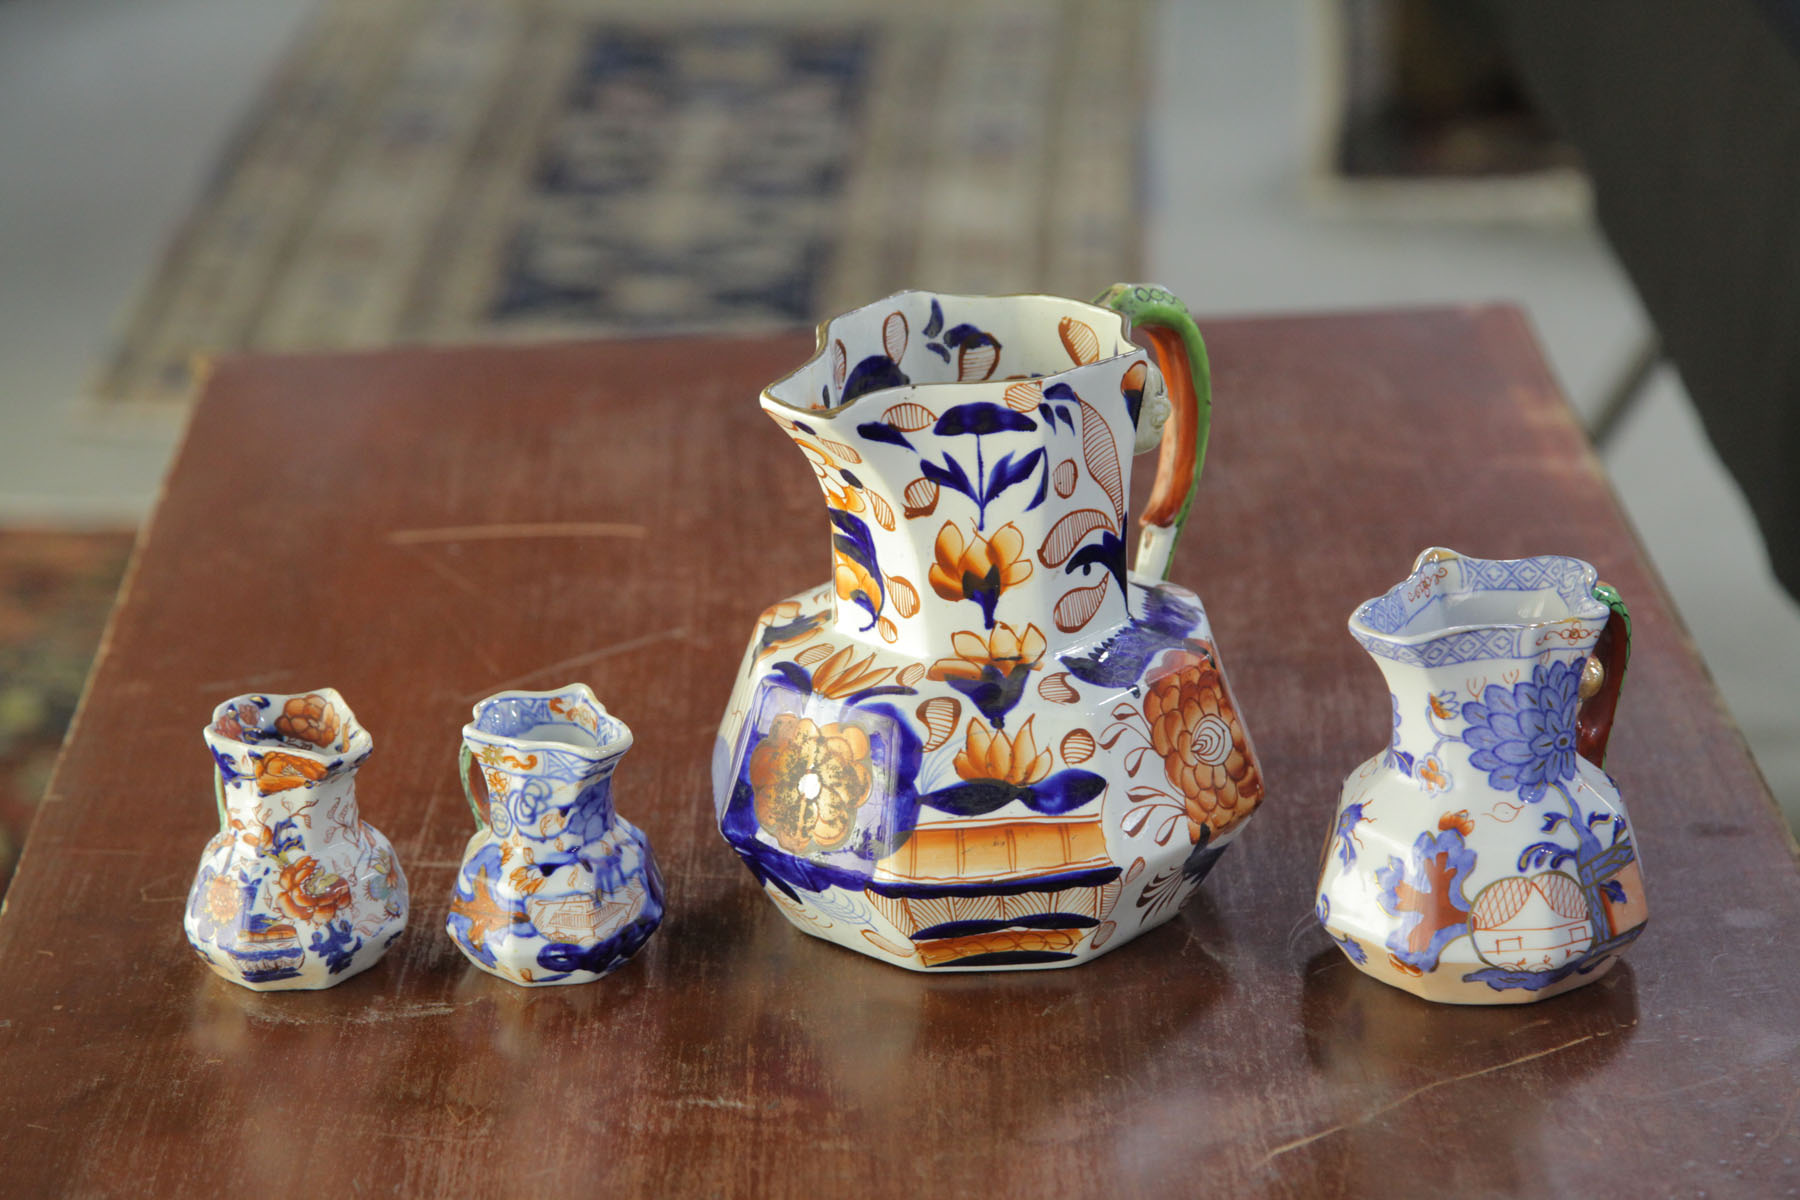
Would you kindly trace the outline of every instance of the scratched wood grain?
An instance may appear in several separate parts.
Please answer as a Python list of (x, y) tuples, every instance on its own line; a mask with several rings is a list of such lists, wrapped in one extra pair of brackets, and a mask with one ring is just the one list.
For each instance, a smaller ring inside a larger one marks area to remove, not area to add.
[[(1783, 1195), (1800, 1185), (1800, 1007), (1793, 998), (1800, 873), (1767, 792), (1516, 312), (1488, 309), (1208, 322), (1220, 400), (1207, 478), (1174, 575), (1203, 594), (1267, 772), (1268, 804), (1181, 918), (1092, 965), (1060, 972), (920, 978), (802, 936), (763, 898), (712, 829), (708, 778), (713, 732), (753, 618), (765, 603), (828, 576), (827, 521), (805, 464), (755, 406), (755, 388), (805, 357), (805, 340), (674, 341), (229, 360), (215, 372), (134, 567), (84, 704), (0, 920), (0, 1192), (18, 1196), (288, 1194), (731, 1196)], [(1637, 823), (1653, 919), (1624, 966), (1592, 987), (1534, 1007), (1436, 1009), (1358, 975), (1313, 926), (1310, 889), (1341, 777), (1387, 737), (1380, 677), (1343, 629), (1346, 614), (1434, 542), (1487, 556), (1566, 551), (1592, 559), (1632, 602), (1638, 637), (1611, 762)], [(184, 893), (215, 818), (200, 725), (233, 692), (338, 686), (376, 740), (359, 782), (365, 815), (395, 841), (413, 886), (412, 926), (380, 966), (324, 994), (253, 995), (214, 978), (188, 951), (179, 924)], [(638, 734), (617, 780), (620, 809), (650, 832), (670, 887), (666, 925), (637, 962), (598, 985), (526, 993), (469, 968), (442, 932), (451, 872), (470, 829), (455, 770), (459, 727), (482, 694), (586, 679)]]

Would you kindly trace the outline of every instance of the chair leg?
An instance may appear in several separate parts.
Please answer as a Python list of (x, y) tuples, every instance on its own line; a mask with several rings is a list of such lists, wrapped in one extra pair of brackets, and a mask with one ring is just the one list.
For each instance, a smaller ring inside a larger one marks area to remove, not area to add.
[(1660, 340), (1653, 331), (1635, 347), (1608, 390), (1598, 411), (1588, 426), (1589, 437), (1597, 450), (1604, 450), (1616, 433), (1623, 420), (1639, 403), (1656, 368), (1662, 361)]

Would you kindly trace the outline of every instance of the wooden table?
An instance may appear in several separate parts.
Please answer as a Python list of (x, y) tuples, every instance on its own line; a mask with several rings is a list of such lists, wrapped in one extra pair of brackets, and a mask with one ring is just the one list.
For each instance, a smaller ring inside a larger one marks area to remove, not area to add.
[[(756, 612), (827, 573), (827, 524), (809, 471), (755, 404), (756, 387), (806, 357), (809, 339), (679, 340), (225, 361), (213, 376), (128, 580), (85, 701), (0, 920), (0, 1190), (8, 1194), (823, 1196), (1791, 1195), (1800, 1184), (1800, 1005), (1794, 998), (1800, 883), (1787, 830), (1515, 311), (1486, 309), (1207, 322), (1220, 400), (1208, 475), (1174, 575), (1203, 593), (1266, 770), (1269, 802), (1182, 917), (1115, 954), (1071, 971), (922, 978), (793, 931), (714, 832), (708, 779), (713, 732)], [(1432, 1007), (1357, 974), (1311, 917), (1313, 876), (1342, 776), (1388, 736), (1383, 686), (1343, 621), (1434, 542), (1493, 557), (1553, 550), (1590, 557), (1632, 602), (1638, 638), (1610, 760), (1636, 821), (1653, 910), (1649, 932), (1601, 983), (1536, 1006), (1481, 1010)], [(252, 994), (216, 979), (194, 958), (179, 928), (185, 890), (216, 819), (200, 726), (220, 698), (338, 686), (376, 738), (359, 783), (365, 815), (394, 839), (413, 886), (411, 929), (376, 968), (326, 993)], [(471, 826), (457, 779), (458, 730), (478, 696), (575, 679), (588, 680), (638, 734), (619, 777), (620, 808), (650, 832), (669, 883), (669, 918), (640, 959), (597, 986), (526, 992), (469, 968), (442, 932), (451, 874)]]

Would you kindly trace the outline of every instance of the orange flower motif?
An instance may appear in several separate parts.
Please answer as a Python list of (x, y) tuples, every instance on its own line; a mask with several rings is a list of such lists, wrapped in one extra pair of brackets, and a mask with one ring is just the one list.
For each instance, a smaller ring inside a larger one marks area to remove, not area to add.
[(1453, 812), (1446, 812), (1440, 818), (1438, 825), (1440, 831), (1448, 831), (1454, 829), (1465, 837), (1472, 835), (1474, 831), (1474, 823), (1466, 809)]
[(895, 672), (895, 667), (873, 668), (876, 655), (873, 650), (863, 659), (855, 660), (853, 647), (846, 645), (817, 666), (812, 675), (812, 690), (816, 693), (830, 698), (839, 699), (880, 684)]
[(215, 733), (232, 740), (243, 741), (245, 725), (255, 729), (257, 722), (257, 710), (252, 704), (244, 703), (232, 710), (228, 710), (218, 718), (213, 727)]
[(1166, 778), (1184, 800), (1190, 840), (1198, 843), (1204, 828), (1215, 836), (1225, 833), (1246, 818), (1262, 799), (1263, 783), (1250, 753), (1246, 734), (1226, 691), (1224, 681), (1210, 661), (1185, 651), (1176, 657), (1173, 668), (1149, 684), (1143, 708), (1155, 752), (1163, 758)]
[(867, 569), (840, 551), (834, 550), (834, 585), (837, 596), (844, 600), (856, 600), (872, 615), (880, 611), (882, 600), (880, 585)]
[(323, 696), (310, 694), (302, 697), (292, 697), (285, 702), (282, 714), (273, 722), (276, 732), (292, 741), (303, 742), (322, 748), (331, 746), (339, 731), (339, 717)]
[(1010, 738), (1003, 730), (992, 730), (978, 717), (972, 717), (967, 730), (965, 747), (956, 754), (953, 764), (958, 776), (966, 780), (996, 780), (1017, 786), (1025, 786), (1038, 782), (1048, 775), (1053, 764), (1053, 756), (1049, 750), (1038, 751), (1032, 731), (1033, 716)]
[(1433, 714), (1440, 719), (1452, 719), (1457, 716), (1457, 708), (1452, 701), (1448, 699), (1454, 693), (1446, 692), (1430, 694), (1429, 701), (1429, 706)]
[(597, 731), (598, 721), (594, 713), (584, 705), (558, 697), (553, 697), (548, 704), (550, 711), (571, 721), (593, 732)]
[(207, 883), (203, 902), (209, 916), (220, 926), (234, 926), (242, 909), (242, 889), (229, 875), (220, 874), (212, 877)]
[(341, 909), (350, 905), (351, 891), (348, 881), (335, 874), (318, 872), (318, 862), (308, 855), (298, 859), (284, 868), (279, 877), (280, 894), (277, 898), (278, 906), (291, 916), (315, 924), (326, 923)]
[(855, 725), (830, 723), (821, 726), (789, 712), (778, 715), (750, 758), (749, 771), (757, 820), (785, 852), (801, 855), (837, 849), (849, 842), (859, 808), (869, 799), (873, 780), (872, 748), (867, 734)]
[(971, 531), (967, 542), (955, 524), (947, 521), (939, 531), (934, 548), (935, 560), (927, 577), (936, 594), (948, 601), (971, 600), (981, 606), (986, 625), (992, 629), (994, 608), (1001, 593), (1030, 577), (1033, 567), (1024, 556), (1024, 536), (1015, 524), (1007, 523), (985, 539), (979, 531)]
[(956, 657), (940, 659), (931, 666), (927, 676), (934, 680), (964, 679), (977, 681), (990, 664), (1001, 676), (1010, 676), (1016, 671), (1040, 667), (1046, 644), (1043, 634), (1035, 624), (1028, 624), (1023, 633), (1017, 633), (1011, 625), (1000, 621), (985, 639), (975, 631), (958, 631), (952, 635), (952, 644), (957, 653)]
[(1451, 781), (1438, 755), (1432, 754), (1424, 757), (1418, 764), (1417, 774), (1426, 791), (1433, 794), (1448, 790), (1451, 785)]
[(238, 839), (245, 845), (261, 853), (273, 853), (273, 833), (269, 826), (257, 821), (249, 827), (237, 819), (232, 819), (231, 828), (237, 831)]
[(251, 757), (259, 792), (265, 795), (305, 786), (324, 778), (328, 772), (326, 766), (312, 759), (278, 752), (270, 752)]
[(853, 513), (862, 511), (866, 507), (862, 490), (843, 481), (840, 487), (834, 476), (828, 473), (820, 473), (820, 483), (829, 507)]
[(850, 512), (860, 512), (867, 506), (860, 488), (841, 478), (836, 458), (821, 446), (803, 436), (789, 423), (783, 425), (813, 468), (829, 507)]

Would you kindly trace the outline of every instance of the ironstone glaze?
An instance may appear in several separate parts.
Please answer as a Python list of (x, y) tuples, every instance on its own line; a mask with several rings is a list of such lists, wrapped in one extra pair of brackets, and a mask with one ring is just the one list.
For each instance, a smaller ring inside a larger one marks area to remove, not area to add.
[[(772, 605), (758, 621), (715, 745), (715, 811), (722, 833), (781, 911), (802, 930), (902, 967), (935, 971), (1072, 966), (1174, 916), (1263, 798), (1262, 779), (1197, 595), (1162, 580), (1201, 469), (1211, 408), (1205, 349), (1184, 307), (1161, 288), (1118, 285), (1095, 306), (1045, 296), (971, 297), (906, 291), (822, 326), (816, 358), (762, 392), (762, 406), (801, 450), (823, 490), (832, 527), (832, 582)], [(1160, 444), (1163, 466), (1145, 513), (1136, 571), (1125, 566), (1132, 453)], [(1162, 370), (1131, 339), (1130, 320), (1152, 340)]]
[(1648, 910), (1631, 824), (1602, 761), (1629, 652), (1630, 620), (1623, 601), (1586, 562), (1562, 556), (1486, 561), (1436, 547), (1421, 554), (1408, 578), (1355, 610), (1349, 629), (1381, 668), (1391, 693), (1393, 733), (1390, 745), (1349, 775), (1327, 843), (1316, 901), (1318, 918), (1351, 961), (1370, 975), (1433, 1001), (1506, 1005), (1543, 999), (1599, 978), (1644, 928)]
[[(629, 727), (606, 711), (586, 685), (576, 684), (550, 691), (507, 691), (480, 701), (463, 733), (462, 774), (478, 829), (467, 845), (452, 893), (447, 925), (451, 938), (477, 967), (520, 985), (573, 984), (595, 981), (627, 962), (655, 932), (663, 915), (663, 886), (646, 835), (615, 812), (612, 793), (613, 772), (633, 741)], [(478, 767), (488, 802), (479, 803), (468, 784), (471, 763)]]
[(332, 986), (375, 964), (404, 930), (408, 912), (407, 884), (394, 850), (382, 833), (360, 819), (354, 776), (372, 751), (372, 740), (334, 689), (291, 695), (247, 694), (219, 704), (203, 734), (213, 760), (222, 831), (207, 844), (185, 908), (184, 928), (196, 952), (220, 976), (254, 990), (318, 989)]

